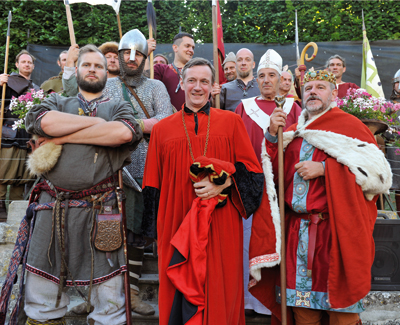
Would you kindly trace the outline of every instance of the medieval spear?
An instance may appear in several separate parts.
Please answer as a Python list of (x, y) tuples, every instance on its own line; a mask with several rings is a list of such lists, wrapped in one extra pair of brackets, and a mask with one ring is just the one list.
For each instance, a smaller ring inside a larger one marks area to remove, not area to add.
[[(218, 53), (218, 49), (217, 22), (217, 5), (216, 0), (212, 0), (212, 15), (213, 37), (213, 60), (215, 71), (215, 81), (218, 85), (219, 83), (219, 66)], [(220, 108), (220, 98), (219, 94), (215, 96), (215, 106), (216, 108)]]
[(68, 27), (70, 38), (71, 45), (75, 45), (76, 44), (74, 30), (72, 18), (69, 4), (69, 0), (64, 0), (65, 5), (66, 9), (66, 13), (67, 19)]
[[(8, 20), (8, 25), (6, 43), (6, 50), (5, 59), (4, 70), (4, 74), (7, 74), (8, 64), (9, 47), (10, 37), (10, 24), (12, 19), (12, 15), (11, 11), (9, 11)], [(3, 122), (4, 110), (5, 103), (6, 87), (6, 83), (3, 84), (2, 95), (1, 109), (0, 118), (0, 145), (1, 147), (2, 133)]]
[(299, 64), (300, 57), (299, 50), (299, 43), (298, 30), (297, 13), (297, 8), (295, 11), (295, 37), (296, 55), (296, 62), (298, 66)]
[[(147, 20), (149, 31), (149, 39), (153, 38), (153, 31), (154, 33), (154, 40), (156, 37), (157, 28), (156, 25), (156, 14), (154, 8), (152, 4), (152, 0), (148, 0), (147, 9), (146, 7)], [(150, 65), (150, 79), (154, 79), (154, 65), (153, 60), (154, 54), (155, 53), (151, 52), (149, 61)]]

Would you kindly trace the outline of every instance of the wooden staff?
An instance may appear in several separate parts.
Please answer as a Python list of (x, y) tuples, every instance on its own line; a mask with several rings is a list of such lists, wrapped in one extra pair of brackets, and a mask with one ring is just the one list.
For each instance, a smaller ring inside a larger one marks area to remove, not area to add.
[(122, 31), (120, 17), (119, 12), (117, 15), (117, 19), (119, 31), (120, 39), (122, 38)]
[(75, 45), (76, 44), (74, 30), (72, 18), (69, 4), (69, 0), (65, 0), (66, 13), (68, 26), (70, 38), (71, 45)]
[[(303, 82), (304, 78), (304, 75), (307, 68), (306, 68), (304, 60), (305, 60), (308, 62), (312, 61), (316, 56), (318, 51), (318, 47), (316, 43), (312, 42), (309, 42), (304, 48), (301, 54), (300, 60), (300, 64), (298, 67), (299, 71), (301, 72), (301, 76), (300, 85), (302, 87), (304, 86)], [(311, 47), (315, 48), (314, 49), (313, 55), (310, 57), (306, 54), (306, 51)]]
[[(278, 184), (279, 190), (278, 194), (279, 200), (280, 217), (281, 227), (281, 260), (280, 267), (281, 289), (281, 324), (286, 325), (287, 323), (287, 316), (286, 285), (286, 260), (285, 237), (285, 213), (284, 172), (284, 164), (283, 131), (283, 127), (279, 125), (278, 132)], [(274, 100), (278, 108), (282, 109), (285, 102), (285, 96), (276, 96)]]
[[(4, 74), (7, 74), (8, 66), (9, 47), (10, 39), (10, 26), (12, 18), (11, 10), (10, 12), (9, 10), (8, 21), (8, 26), (6, 42), (6, 50), (5, 59), (4, 70)], [(7, 84), (5, 83), (3, 84), (2, 95), (1, 107), (0, 120), (0, 147), (1, 149), (2, 132), (3, 124), (4, 110), (5, 102), (6, 88)]]
[[(152, 4), (152, 0), (148, 0), (147, 9), (146, 7), (147, 20), (149, 31), (149, 39), (153, 39), (153, 31), (154, 33), (154, 38), (156, 38), (156, 16), (154, 8)], [(150, 66), (150, 79), (154, 79), (154, 64), (153, 60), (154, 58), (154, 54), (153, 50), (150, 54), (149, 62)]]
[[(215, 81), (218, 85), (219, 83), (219, 66), (218, 53), (218, 49), (217, 20), (217, 11), (216, 0), (212, 0), (212, 15), (213, 37), (213, 58), (215, 73)], [(214, 104), (215, 103), (215, 108), (220, 108), (220, 98), (219, 94), (215, 96)]]
[(127, 269), (124, 273), (125, 302), (126, 316), (126, 324), (130, 325), (132, 324), (131, 303), (130, 289), (129, 274), (129, 265), (127, 247), (127, 224), (125, 206), (125, 199), (123, 191), (123, 187), (122, 168), (118, 172), (118, 181), (119, 185), (117, 189), (117, 195), (119, 196), (118, 203), (119, 211), (122, 215), (123, 236), (124, 252), (125, 260)]

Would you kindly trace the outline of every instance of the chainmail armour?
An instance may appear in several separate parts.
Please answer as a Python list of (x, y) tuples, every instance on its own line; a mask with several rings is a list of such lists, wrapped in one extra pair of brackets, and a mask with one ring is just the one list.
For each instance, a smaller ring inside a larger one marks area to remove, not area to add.
[[(172, 114), (173, 110), (168, 93), (163, 83), (157, 80), (152, 80), (142, 76), (134, 79), (136, 86), (131, 87), (133, 88), (147, 110), (151, 118), (154, 118), (160, 121), (162, 119)], [(143, 138), (136, 149), (131, 155), (132, 163), (127, 168), (134, 178), (142, 178), (148, 149), (148, 142)], [(123, 98), (122, 81), (118, 78), (108, 79), (103, 93), (104, 95), (111, 98)], [(137, 101), (127, 88), (127, 92), (133, 106), (138, 114), (135, 117), (143, 120), (148, 119)]]

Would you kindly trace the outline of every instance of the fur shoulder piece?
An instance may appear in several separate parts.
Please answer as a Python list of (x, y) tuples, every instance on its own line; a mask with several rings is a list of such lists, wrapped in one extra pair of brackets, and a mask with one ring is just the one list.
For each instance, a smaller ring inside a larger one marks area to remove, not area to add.
[(28, 159), (27, 164), (28, 169), (32, 175), (40, 176), (51, 170), (56, 164), (61, 154), (62, 150), (62, 145), (57, 145), (51, 142), (39, 147), (31, 154), (30, 154)]
[(309, 143), (318, 149), (322, 150), (330, 156), (334, 158), (340, 163), (348, 167), (352, 173), (356, 176), (356, 183), (361, 186), (365, 196), (368, 200), (372, 200), (375, 195), (388, 192), (392, 184), (392, 174), (390, 166), (382, 152), (376, 145), (335, 133), (327, 131), (313, 130), (303, 130), (296, 131), (296, 136), (302, 137)]

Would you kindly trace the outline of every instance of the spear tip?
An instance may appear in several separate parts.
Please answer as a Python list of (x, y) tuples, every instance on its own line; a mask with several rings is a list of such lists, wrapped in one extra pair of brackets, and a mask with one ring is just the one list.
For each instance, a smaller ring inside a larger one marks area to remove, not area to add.
[(13, 12), (9, 11), (8, 19), (10, 23), (12, 19), (12, 13)]

